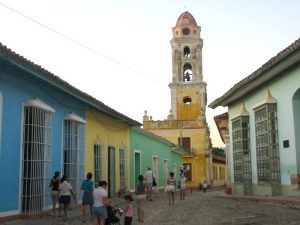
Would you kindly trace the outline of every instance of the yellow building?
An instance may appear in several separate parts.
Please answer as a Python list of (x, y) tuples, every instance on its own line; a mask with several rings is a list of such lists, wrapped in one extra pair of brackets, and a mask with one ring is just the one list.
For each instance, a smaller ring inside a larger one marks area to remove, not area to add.
[(214, 149), (213, 152), (212, 157), (213, 175), (213, 182), (212, 186), (215, 187), (222, 187), (226, 186), (227, 170), (226, 162), (226, 158), (223, 156), (218, 155), (214, 154)]
[(130, 180), (129, 168), (130, 138), (130, 128), (132, 125), (139, 126), (141, 124), (119, 113), (108, 107), (104, 111), (91, 109), (86, 112), (86, 138), (85, 147), (86, 151), (85, 158), (85, 173), (92, 172), (94, 176), (95, 183), (97, 184), (99, 180), (104, 180), (108, 181), (108, 193), (111, 198), (123, 192), (123, 193), (129, 188)]
[(187, 184), (189, 187), (196, 188), (205, 180), (210, 184), (212, 176), (211, 141), (209, 135), (210, 135), (206, 120), (206, 84), (203, 80), (202, 67), (202, 51), (203, 41), (200, 37), (201, 28), (197, 24), (193, 16), (189, 12), (185, 12), (180, 15), (174, 28), (172, 28), (173, 38), (171, 41), (172, 53), (172, 68), (173, 74), (171, 83), (169, 85), (171, 92), (171, 110), (167, 119), (163, 121), (154, 121), (145, 113), (143, 120), (143, 125), (144, 129), (148, 130), (165, 138), (174, 143), (182, 146), (189, 150), (189, 154), (184, 156), (184, 166), (187, 176)]

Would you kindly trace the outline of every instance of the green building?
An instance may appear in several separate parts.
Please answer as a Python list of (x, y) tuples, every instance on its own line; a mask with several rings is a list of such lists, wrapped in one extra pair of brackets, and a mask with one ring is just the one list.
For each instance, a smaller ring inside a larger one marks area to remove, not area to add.
[(158, 190), (163, 190), (166, 184), (169, 172), (173, 171), (177, 179), (179, 172), (183, 164), (183, 155), (187, 154), (186, 150), (179, 146), (174, 144), (163, 138), (152, 133), (137, 127), (132, 127), (130, 134), (130, 174), (131, 174), (130, 181), (130, 191), (133, 192), (134, 191), (137, 178), (140, 174), (144, 175), (149, 166), (154, 171), (157, 183)]

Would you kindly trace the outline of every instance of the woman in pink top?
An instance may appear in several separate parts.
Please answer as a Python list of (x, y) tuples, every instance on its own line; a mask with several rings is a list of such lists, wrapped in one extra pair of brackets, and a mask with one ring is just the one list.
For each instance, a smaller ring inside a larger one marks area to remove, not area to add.
[(133, 207), (131, 201), (132, 203), (133, 199), (132, 196), (128, 194), (129, 195), (125, 195), (124, 200), (125, 198), (126, 204), (124, 210), (125, 215), (124, 224), (125, 225), (131, 225), (132, 223), (133, 211)]

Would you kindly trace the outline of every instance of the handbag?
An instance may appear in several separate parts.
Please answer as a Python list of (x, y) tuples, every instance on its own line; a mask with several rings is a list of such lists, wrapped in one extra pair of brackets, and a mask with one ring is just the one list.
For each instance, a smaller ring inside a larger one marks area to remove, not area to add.
[(152, 186), (154, 187), (158, 186), (157, 185), (155, 178), (153, 178)]
[(177, 188), (180, 189), (181, 189), (181, 185), (179, 180), (178, 183), (178, 184)]

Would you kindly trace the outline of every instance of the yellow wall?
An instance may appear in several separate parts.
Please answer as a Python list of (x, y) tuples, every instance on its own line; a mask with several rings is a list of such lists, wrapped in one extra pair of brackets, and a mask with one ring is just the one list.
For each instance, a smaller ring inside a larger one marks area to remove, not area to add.
[(180, 132), (182, 132), (182, 137), (190, 137), (192, 141), (191, 142), (191, 147), (193, 155), (192, 157), (184, 157), (183, 159), (183, 163), (191, 163), (193, 168), (192, 171), (192, 182), (187, 182), (187, 186), (196, 188), (199, 186), (200, 182), (203, 183), (203, 181), (207, 179), (207, 182), (209, 182), (207, 178), (206, 177), (206, 169), (205, 146), (205, 131), (202, 129), (187, 129), (182, 131), (178, 130), (151, 130), (151, 133), (152, 132), (163, 137), (172, 142), (176, 144), (178, 144), (178, 139), (180, 136)]
[(226, 178), (227, 174), (226, 164), (219, 163), (213, 162), (213, 184), (215, 187), (220, 186), (225, 186), (226, 182)]
[[(198, 117), (200, 114), (200, 98), (199, 91), (195, 93), (195, 89), (177, 89), (177, 119), (180, 120), (189, 120), (198, 118)], [(190, 97), (192, 101), (191, 104), (185, 104), (182, 102), (183, 100), (186, 96), (188, 96)]]
[(128, 188), (130, 176), (129, 171), (129, 156), (130, 148), (129, 140), (130, 130), (129, 125), (121, 121), (105, 115), (93, 110), (91, 110), (86, 113), (86, 125), (85, 162), (85, 173), (90, 172), (94, 173), (94, 144), (102, 144), (104, 151), (103, 169), (102, 178), (107, 181), (108, 177), (107, 170), (108, 172), (108, 147), (114, 147), (116, 155), (116, 165), (115, 169), (116, 173), (116, 191), (118, 192), (120, 188), (120, 182), (119, 159), (119, 149), (126, 149), (126, 185)]

